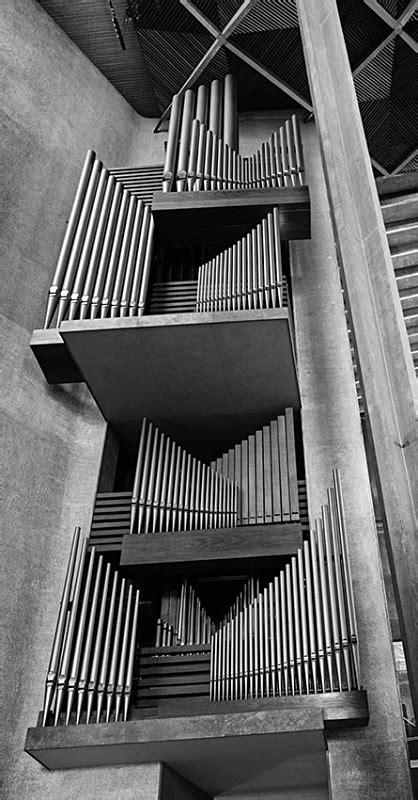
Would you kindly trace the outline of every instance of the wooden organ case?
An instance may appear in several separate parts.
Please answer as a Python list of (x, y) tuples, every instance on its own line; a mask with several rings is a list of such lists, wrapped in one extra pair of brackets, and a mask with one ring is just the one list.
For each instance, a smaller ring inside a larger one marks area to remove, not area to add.
[[(73, 766), (79, 765), (74, 731), (87, 729), (88, 763), (101, 763), (94, 732), (97, 726), (268, 709), (320, 709), (322, 725), (367, 724), (367, 701), (361, 687), (357, 634), (340, 475), (335, 471), (319, 518), (308, 520), (297, 371), (292, 332), (291, 289), (287, 259), (287, 240), (309, 236), (309, 196), (305, 181), (299, 120), (293, 115), (250, 158), (239, 155), (235, 81), (229, 77), (173, 97), (165, 163), (161, 168), (107, 170), (92, 151), (87, 155), (47, 303), (45, 329), (31, 344), (49, 381), (63, 380), (75, 371), (88, 384), (120, 442), (120, 456), (113, 483), (97, 494), (89, 537), (75, 531), (52, 646), (38, 728), (29, 730), (26, 750), (52, 769), (62, 764), (53, 747), (74, 748)], [(146, 346), (156, 357), (150, 369), (156, 381), (135, 394), (131, 380), (137, 369), (121, 351), (118, 336), (135, 344), (149, 334)], [(211, 398), (210, 374), (205, 378), (205, 352), (196, 352), (196, 331), (214, 344), (224, 381)], [(285, 322), (286, 347), (281, 351), (290, 371), (263, 367), (274, 363), (282, 328), (265, 338), (271, 320)], [(108, 380), (92, 381), (102, 334), (116, 358), (106, 357)], [(165, 407), (159, 396), (164, 370), (174, 367)], [(170, 331), (186, 330), (183, 349), (170, 351)], [(116, 728), (105, 735), (120, 748), (118, 759), (130, 759)], [(109, 392), (113, 372), (122, 383), (117, 401)], [(183, 384), (189, 367), (201, 397)], [(285, 389), (290, 374), (296, 388), (288, 394), (277, 392), (277, 383)], [(239, 338), (244, 325), (252, 332), (244, 349)], [(162, 179), (161, 191), (150, 192), (150, 184)], [(253, 371), (255, 378), (249, 389), (245, 376)], [(61, 742), (54, 746), (54, 730)]]

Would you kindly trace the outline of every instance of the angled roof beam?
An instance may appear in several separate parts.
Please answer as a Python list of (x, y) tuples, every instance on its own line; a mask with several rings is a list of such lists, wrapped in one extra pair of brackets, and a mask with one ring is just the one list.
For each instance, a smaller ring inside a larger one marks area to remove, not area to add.
[(368, 55), (352, 72), (353, 78), (355, 78), (376, 56), (383, 50), (386, 45), (396, 37), (397, 33), (396, 31), (392, 30), (390, 34), (381, 41)]
[(271, 83), (297, 102), (309, 112), (313, 112), (313, 105), (302, 95), (277, 76), (271, 71), (247, 53), (240, 47), (227, 41), (225, 47), (260, 74)]
[[(215, 40), (187, 79), (177, 93), (182, 96), (187, 89), (191, 87), (206, 68), (216, 54), (227, 42), (227, 38), (241, 22), (253, 7), (257, 4), (258, 0), (244, 0), (234, 15), (229, 21), (222, 31), (221, 31), (201, 12), (194, 5), (190, 0), (179, 0), (182, 4), (206, 29), (210, 33), (215, 37)], [(168, 118), (171, 108), (171, 102), (161, 116), (154, 130), (154, 133), (158, 132), (163, 121)]]
[(416, 148), (394, 169), (391, 173), (391, 175), (395, 175), (399, 173), (401, 169), (402, 169), (413, 159), (418, 155), (418, 148)]
[(402, 13), (399, 18), (396, 19), (383, 8), (377, 0), (364, 0), (364, 3), (372, 10), (388, 25), (392, 28), (395, 35), (399, 35), (415, 52), (418, 52), (418, 43), (408, 34), (403, 29), (405, 24), (416, 10), (417, 8), (417, 4), (416, 0), (410, 0), (409, 4)]
[(383, 176), (388, 177), (390, 174), (386, 168), (384, 167), (378, 162), (373, 158), (371, 157), (370, 159), (372, 166), (376, 168)]

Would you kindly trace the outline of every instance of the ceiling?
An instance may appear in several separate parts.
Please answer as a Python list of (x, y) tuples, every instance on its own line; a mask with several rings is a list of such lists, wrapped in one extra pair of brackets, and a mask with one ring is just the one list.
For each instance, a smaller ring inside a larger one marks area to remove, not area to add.
[[(194, 0), (113, 0), (114, 17), (110, 0), (39, 0), (40, 4), (141, 115), (167, 119), (172, 95), (186, 85), (206, 83), (231, 71), (237, 76), (239, 111), (303, 108), (308, 114), (312, 108), (297, 17), (296, 0)], [(343, 30), (371, 158), (376, 173), (386, 175), (416, 170), (418, 165), (418, 0), (337, 0)]]

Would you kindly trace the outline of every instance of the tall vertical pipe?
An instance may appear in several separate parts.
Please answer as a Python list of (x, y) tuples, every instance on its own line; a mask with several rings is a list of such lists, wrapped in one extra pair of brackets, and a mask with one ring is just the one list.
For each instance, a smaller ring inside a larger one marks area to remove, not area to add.
[(102, 593), (98, 622), (96, 630), (92, 661), (87, 689), (88, 695), (87, 700), (86, 723), (89, 723), (91, 716), (94, 698), (97, 686), (97, 681), (99, 665), (99, 659), (101, 652), (105, 614), (107, 610), (108, 591), (110, 576), (111, 564), (107, 563)]
[(209, 128), (214, 134), (220, 138), (222, 138), (223, 133), (222, 120), (222, 84), (220, 80), (216, 79), (211, 82), (210, 90), (209, 113)]
[(116, 274), (125, 223), (130, 197), (130, 192), (124, 188), (118, 213), (116, 225), (112, 242), (112, 247), (106, 272), (103, 293), (101, 300), (100, 316), (102, 319), (106, 317), (110, 303)]
[(88, 150), (85, 160), (71, 211), (64, 238), (51, 286), (48, 293), (47, 306), (44, 327), (48, 328), (52, 320), (58, 300), (58, 294), (61, 289), (75, 235), (83, 206), (85, 201), (91, 173), (93, 165), (95, 161), (95, 154), (93, 150)]
[(144, 204), (142, 200), (139, 200), (136, 207), (135, 215), (130, 240), (125, 273), (121, 295), (119, 315), (126, 318), (130, 309), (130, 302), (133, 283), (135, 277), (136, 265), (144, 212)]
[(138, 313), (138, 306), (143, 277), (144, 265), (148, 249), (149, 235), (149, 229), (151, 218), (151, 213), (150, 208), (147, 204), (144, 209), (141, 225), (140, 235), (135, 262), (131, 289), (129, 303), (129, 316), (132, 317)]
[(94, 199), (99, 178), (102, 168), (102, 162), (96, 159), (93, 164), (90, 174), (86, 192), (82, 205), (70, 252), (69, 251), (68, 259), (62, 269), (62, 280), (58, 306), (56, 326), (59, 327), (65, 315), (68, 305), (75, 275), (77, 270), (80, 254), (84, 243), (85, 235), (90, 216), (91, 209)]
[(100, 256), (93, 289), (90, 307), (90, 318), (95, 319), (99, 312), (99, 308), (102, 298), (102, 294), (108, 268), (108, 264), (113, 242), (115, 228), (119, 215), (119, 208), (123, 192), (123, 184), (117, 180), (114, 192), (102, 245), (100, 249)]
[(99, 682), (97, 688), (97, 696), (96, 723), (100, 722), (102, 707), (107, 684), (107, 673), (110, 656), (110, 650), (112, 638), (114, 614), (115, 610), (116, 598), (118, 579), (118, 573), (115, 571), (114, 576), (110, 601), (107, 617), (107, 623), (105, 639), (100, 668)]
[(176, 160), (179, 132), (181, 120), (181, 112), (183, 104), (183, 97), (179, 94), (174, 94), (172, 102), (166, 153), (163, 174), (163, 179), (162, 188), (164, 192), (168, 192), (172, 189), (176, 167)]
[(80, 255), (71, 290), (68, 312), (68, 320), (74, 320), (77, 312), (84, 283), (88, 268), (92, 248), (103, 203), (107, 182), (109, 178), (109, 174), (107, 170), (102, 168), (100, 172), (97, 186), (83, 242)]
[(154, 225), (154, 220), (151, 212), (149, 220), (147, 241), (145, 253), (143, 270), (138, 305), (138, 316), (144, 315), (149, 281), (151, 272), (153, 249)]
[(104, 236), (108, 220), (111, 203), (115, 188), (116, 180), (113, 176), (108, 176), (104, 198), (102, 203), (96, 231), (89, 261), (87, 272), (82, 290), (82, 295), (80, 301), (80, 319), (86, 319), (92, 294), (93, 287), (101, 257)]
[(237, 108), (237, 85), (236, 78), (231, 74), (227, 74), (225, 78), (224, 85), (223, 121), (223, 137), (224, 143), (229, 145), (232, 150), (238, 151), (238, 131)]
[(120, 250), (117, 265), (110, 306), (110, 317), (114, 318), (118, 316), (121, 299), (122, 291), (125, 275), (126, 266), (132, 238), (132, 230), (136, 214), (137, 200), (135, 196), (131, 194), (129, 202)]
[(179, 146), (177, 159), (176, 180), (176, 190), (179, 192), (184, 190), (186, 184), (190, 142), (193, 114), (195, 102), (195, 95), (194, 90), (189, 89), (185, 91), (181, 120), (181, 124)]
[(131, 632), (129, 653), (124, 693), (123, 721), (127, 721), (129, 706), (132, 690), (132, 685), (134, 662), (135, 655), (136, 637), (138, 618), (140, 593), (137, 589), (135, 597), (135, 602), (132, 627)]
[(49, 711), (51, 706), (52, 696), (55, 686), (63, 644), (65, 629), (65, 623), (69, 609), (70, 596), (73, 582), (76, 561), (81, 531), (80, 527), (75, 527), (70, 553), (60, 605), (51, 654), (47, 675), (43, 712), (42, 725), (45, 726), (48, 718)]

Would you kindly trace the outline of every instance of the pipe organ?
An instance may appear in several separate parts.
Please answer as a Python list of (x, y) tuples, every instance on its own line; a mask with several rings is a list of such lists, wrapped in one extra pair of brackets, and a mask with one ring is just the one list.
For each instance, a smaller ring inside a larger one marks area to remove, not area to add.
[(276, 206), (264, 219), (243, 238), (199, 268), (198, 277), (196, 311), (214, 311), (239, 310), (263, 308), (280, 308), (283, 304), (283, 279), (280, 243), (279, 211)]
[(76, 319), (136, 316), (141, 316), (144, 312), (151, 266), (153, 246), (154, 221), (149, 207), (110, 173), (90, 149), (87, 154), (52, 283), (48, 295), (45, 328), (49, 328), (56, 312), (56, 327), (65, 319), (72, 320)]
[(103, 555), (97, 558), (94, 546), (87, 552), (88, 539), (80, 540), (80, 529), (76, 528), (74, 534), (47, 675), (44, 704), (42, 715), (42, 724), (66, 724), (92, 721), (93, 709), (96, 705), (95, 720), (108, 722), (113, 711), (115, 721), (127, 719), (131, 699), (140, 593), (108, 563), (104, 566)]
[(144, 418), (141, 430), (132, 497), (130, 532), (135, 533), (234, 527), (237, 523), (237, 489), (234, 482), (214, 468), (208, 466), (188, 453)]
[[(209, 591), (202, 602), (199, 577), (165, 578), (160, 587), (141, 588), (141, 597), (156, 593), (157, 603), (142, 600), (141, 607), (153, 606), (152, 646), (145, 641), (143, 609), (139, 620), (139, 590), (100, 556), (80, 536), (80, 529), (75, 529), (47, 674), (42, 725), (63, 725), (127, 719), (131, 712), (184, 698), (206, 699), (215, 702), (360, 690), (360, 672), (357, 630), (340, 477), (336, 469), (321, 513), (296, 554), (284, 557), (284, 564), (272, 578), (272, 569), (246, 576), (232, 605), (223, 601), (219, 586), (215, 598)], [(215, 615), (206, 609), (207, 601), (217, 607)]]
[(216, 468), (224, 475), (235, 481), (239, 489), (238, 524), (246, 525), (296, 521), (300, 520), (293, 408), (287, 408), (284, 415), (280, 415), (262, 428), (227, 452), (212, 463), (212, 468)]
[(268, 138), (251, 157), (243, 158), (238, 152), (238, 125), (235, 78), (229, 74), (223, 82), (214, 79), (209, 88), (201, 84), (196, 91), (190, 88), (182, 95), (174, 95), (172, 103), (163, 178), (163, 191), (196, 191), (304, 186), (304, 164), (298, 118), (296, 114)]
[(202, 604), (194, 588), (187, 578), (183, 579), (180, 589), (165, 586), (162, 594), (160, 616), (157, 621), (156, 638), (155, 643), (156, 647), (179, 645), (197, 645), (210, 643), (211, 633), (215, 626)]
[(353, 595), (349, 567), (339, 473), (334, 471), (334, 487), (328, 490), (328, 504), (322, 506), (322, 513), (304, 546), (263, 589), (254, 591), (249, 596), (241, 593), (234, 606), (211, 637), (210, 695), (213, 701), (349, 690), (360, 688), (358, 644)]

